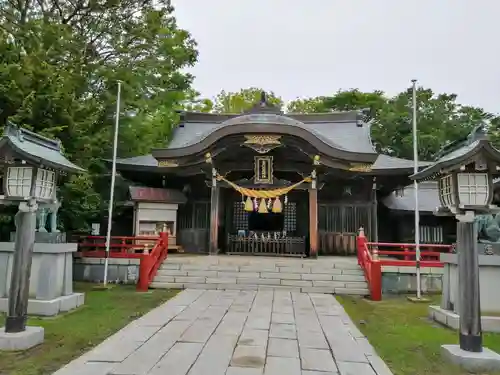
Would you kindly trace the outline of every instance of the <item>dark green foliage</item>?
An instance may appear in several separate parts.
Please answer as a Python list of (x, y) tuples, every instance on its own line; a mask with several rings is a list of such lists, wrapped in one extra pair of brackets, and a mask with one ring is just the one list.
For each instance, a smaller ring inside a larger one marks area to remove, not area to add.
[[(393, 97), (386, 96), (382, 91), (364, 92), (354, 89), (338, 92), (332, 96), (298, 100), (289, 103), (288, 110), (291, 112), (310, 113), (364, 109), (369, 109), (368, 119), (372, 124), (372, 139), (378, 150), (392, 156), (413, 159), (412, 128), (412, 90), (410, 88)], [(498, 118), (480, 108), (457, 104), (455, 94), (435, 94), (432, 90), (419, 87), (417, 91), (417, 113), (419, 141), (418, 145), (420, 158), (430, 160), (445, 145), (451, 142), (464, 137), (483, 120), (491, 120), (492, 124), (498, 123)]]
[(149, 152), (151, 148), (165, 143), (177, 118), (175, 111), (187, 101), (195, 101), (196, 94), (191, 88), (192, 76), (183, 72), (183, 68), (193, 65), (197, 57), (196, 44), (187, 31), (178, 28), (170, 1), (94, 0), (49, 0), (16, 2), (7, 0), (0, 0), (0, 126), (8, 120), (48, 136), (61, 139), (68, 159), (89, 170), (88, 174), (70, 177), (61, 188), (60, 194), (64, 201), (61, 215), (66, 230), (76, 229), (83, 230), (107, 208), (101, 193), (95, 187), (95, 175), (103, 172), (102, 158), (111, 158), (112, 136), (116, 105), (117, 80), (122, 81), (119, 151), (121, 157)]

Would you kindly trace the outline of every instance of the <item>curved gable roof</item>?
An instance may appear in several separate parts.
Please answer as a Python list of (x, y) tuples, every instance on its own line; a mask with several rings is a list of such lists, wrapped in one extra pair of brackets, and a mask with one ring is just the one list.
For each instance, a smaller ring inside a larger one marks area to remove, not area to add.
[(254, 133), (280, 134), (297, 136), (314, 145), (321, 152), (327, 154), (335, 153), (340, 157), (349, 159), (355, 154), (364, 154), (369, 159), (373, 159), (376, 153), (371, 142), (369, 125), (360, 122), (357, 118), (357, 112), (345, 112), (343, 113), (333, 113), (306, 115), (286, 115), (270, 113), (253, 113), (236, 116), (188, 113), (185, 117), (185, 121), (174, 130), (172, 139), (167, 148), (153, 151), (154, 156), (163, 157), (177, 157), (202, 151), (221, 138), (230, 135)]

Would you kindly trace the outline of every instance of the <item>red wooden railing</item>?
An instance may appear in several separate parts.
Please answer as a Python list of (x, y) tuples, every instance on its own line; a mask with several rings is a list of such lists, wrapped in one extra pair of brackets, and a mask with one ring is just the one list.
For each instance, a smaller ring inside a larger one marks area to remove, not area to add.
[[(358, 263), (363, 270), (368, 284), (371, 299), (379, 302), (382, 298), (382, 266), (411, 267), (417, 267), (416, 257), (415, 244), (403, 243), (391, 243), (369, 242), (365, 236), (363, 228), (361, 228), (357, 239), (357, 249)], [(440, 254), (444, 252), (452, 252), (453, 245), (444, 245), (420, 244), (420, 267), (443, 267), (443, 263), (439, 259)], [(389, 256), (401, 258), (402, 259), (396, 259), (380, 258), (380, 256)], [(392, 250), (383, 250), (387, 248)]]
[(165, 232), (161, 232), (158, 240), (152, 250), (148, 253), (145, 252), (141, 258), (140, 263), (139, 274), (139, 278), (137, 286), (137, 291), (147, 291), (153, 279), (156, 274), (158, 269), (163, 262), (166, 258), (168, 254), (168, 234)]
[[(112, 236), (110, 241), (109, 258), (134, 258), (139, 259), (142, 255), (145, 247), (152, 248), (159, 239), (159, 236), (138, 236), (134, 237), (120, 236)], [(77, 255), (83, 257), (102, 258), (106, 257), (106, 236), (78, 236), (75, 239), (78, 244), (78, 250)]]
[(137, 291), (147, 291), (159, 267), (166, 258), (168, 254), (168, 234), (163, 232), (156, 236), (117, 237), (111, 237), (109, 250), (106, 254), (106, 236), (82, 236), (78, 238), (78, 249), (77, 256), (95, 258), (117, 258), (140, 259), (139, 272), (139, 276), (137, 286)]
[(367, 245), (367, 241), (363, 230), (361, 230), (357, 238), (357, 248), (358, 263), (363, 270), (369, 289), (371, 299), (375, 301), (380, 301), (382, 298), (382, 278), (381, 265), (379, 260), (374, 258), (370, 252)]

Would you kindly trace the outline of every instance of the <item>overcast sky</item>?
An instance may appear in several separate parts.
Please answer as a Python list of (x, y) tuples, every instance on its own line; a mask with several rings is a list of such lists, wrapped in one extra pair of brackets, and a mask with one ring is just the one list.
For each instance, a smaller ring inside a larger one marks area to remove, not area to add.
[(179, 25), (190, 31), (199, 44), (199, 60), (192, 72), (196, 77), (195, 87), (203, 96), (214, 97), (221, 89), (232, 91), (253, 86), (271, 90), (288, 101), (297, 98), (332, 94), (339, 89), (358, 88), (362, 90), (381, 89), (392, 95), (409, 87), (411, 78), (417, 78), (420, 85), (431, 88), (436, 92), (457, 93), (459, 103), (479, 106), (496, 113), (500, 112), (500, 1), (494, 0), (173, 0)]

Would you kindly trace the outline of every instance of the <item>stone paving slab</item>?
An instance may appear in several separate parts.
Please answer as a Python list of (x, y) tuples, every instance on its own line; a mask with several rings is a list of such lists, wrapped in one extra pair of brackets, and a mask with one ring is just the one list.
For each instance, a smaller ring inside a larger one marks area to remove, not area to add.
[(350, 319), (342, 307), (332, 295), (268, 290), (256, 291), (187, 289), (161, 306), (149, 312), (100, 344), (95, 348), (57, 371), (54, 375), (203, 375), (392, 375), (390, 370)]

